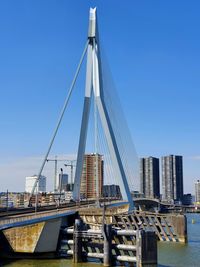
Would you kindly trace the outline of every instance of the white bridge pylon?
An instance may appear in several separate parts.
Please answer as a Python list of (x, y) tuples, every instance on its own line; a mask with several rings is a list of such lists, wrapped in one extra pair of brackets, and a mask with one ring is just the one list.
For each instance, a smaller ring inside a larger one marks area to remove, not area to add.
[(90, 110), (92, 95), (94, 95), (94, 100), (96, 103), (97, 108), (106, 139), (115, 174), (118, 180), (123, 200), (128, 201), (129, 203), (129, 210), (133, 209), (133, 202), (130, 191), (125, 172), (125, 167), (120, 155), (115, 135), (109, 115), (107, 111), (104, 99), (101, 63), (99, 41), (98, 34), (97, 21), (96, 8), (90, 8), (89, 24), (88, 39), (87, 58), (86, 77), (85, 94), (84, 103), (81, 126), (77, 159), (77, 163), (75, 175), (74, 187), (73, 194), (73, 199), (78, 202), (80, 198), (80, 190), (81, 180), (84, 158), (86, 143)]

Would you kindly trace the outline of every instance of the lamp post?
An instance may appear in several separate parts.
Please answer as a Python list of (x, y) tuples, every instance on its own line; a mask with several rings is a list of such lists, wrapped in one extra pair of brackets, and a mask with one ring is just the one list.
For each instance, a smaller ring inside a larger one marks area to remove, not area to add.
[[(35, 189), (35, 212), (37, 212), (38, 200), (38, 184), (39, 180), (37, 180)], [(37, 179), (37, 177), (35, 178)]]
[(63, 170), (61, 167), (60, 171), (59, 180), (59, 205), (60, 207), (61, 197), (62, 183), (63, 175)]

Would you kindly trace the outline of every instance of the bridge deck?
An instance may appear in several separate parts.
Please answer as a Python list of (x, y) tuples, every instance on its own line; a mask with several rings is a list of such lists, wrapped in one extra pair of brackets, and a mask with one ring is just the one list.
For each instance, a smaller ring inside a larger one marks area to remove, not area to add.
[[(5, 216), (0, 218), (0, 230), (1, 230), (13, 227), (22, 226), (48, 220), (66, 216), (74, 214), (79, 211), (83, 209), (87, 208), (95, 207), (95, 202), (92, 202), (88, 203), (82, 203), (79, 205), (70, 206), (65, 208), (60, 208), (62, 209), (56, 208), (53, 210), (41, 211), (37, 212), (33, 211), (31, 214), (30, 212), (26, 213), (13, 214)], [(128, 204), (124, 202), (116, 202), (108, 205), (112, 210), (113, 213), (114, 208), (115, 209), (119, 210), (120, 206), (123, 206)]]
[(12, 227), (26, 225), (36, 223), (47, 220), (74, 214), (83, 207), (88, 206), (88, 204), (84, 204), (84, 205), (65, 208), (52, 210), (48, 211), (38, 212), (29, 213), (25, 214), (14, 215), (8, 216), (5, 217), (0, 219), (0, 230), (1, 230)]

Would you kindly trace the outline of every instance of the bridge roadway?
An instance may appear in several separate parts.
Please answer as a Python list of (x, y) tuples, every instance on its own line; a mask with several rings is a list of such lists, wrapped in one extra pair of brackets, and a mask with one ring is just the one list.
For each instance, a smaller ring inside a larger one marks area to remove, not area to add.
[(80, 203), (80, 205), (73, 204), (69, 204), (69, 207), (60, 207), (49, 210), (44, 210), (36, 212), (32, 210), (27, 211), (27, 210), (23, 211), (23, 210), (18, 211), (4, 212), (0, 213), (0, 230), (6, 229), (8, 228), (15, 227), (23, 225), (23, 226), (31, 224), (40, 222), (45, 220), (54, 219), (65, 216), (74, 214), (79, 210), (86, 207), (95, 205), (95, 202), (89, 202), (85, 203)]

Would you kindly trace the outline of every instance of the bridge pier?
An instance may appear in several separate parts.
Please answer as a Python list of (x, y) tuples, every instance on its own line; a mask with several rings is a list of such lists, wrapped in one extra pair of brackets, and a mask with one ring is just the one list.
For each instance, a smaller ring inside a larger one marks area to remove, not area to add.
[[(116, 207), (113, 208), (107, 208), (105, 214), (105, 222), (113, 225), (120, 228), (127, 229), (138, 229), (151, 230), (155, 232), (158, 238), (158, 240), (163, 241), (175, 242), (186, 243), (187, 241), (187, 219), (185, 215), (181, 214), (170, 214), (154, 213), (145, 211), (135, 211), (131, 213), (128, 213), (121, 208), (120, 207), (118, 211)], [(102, 217), (102, 210), (98, 209), (94, 209), (90, 208), (91, 209), (83, 209), (79, 211), (79, 216), (83, 219), (84, 223), (89, 224), (94, 230), (101, 226), (102, 222), (103, 222)]]
[(183, 243), (186, 243), (187, 241), (187, 219), (185, 215), (181, 215), (177, 214), (179, 215), (175, 215), (171, 217), (172, 226), (173, 225), (175, 230), (179, 237), (179, 241)]

